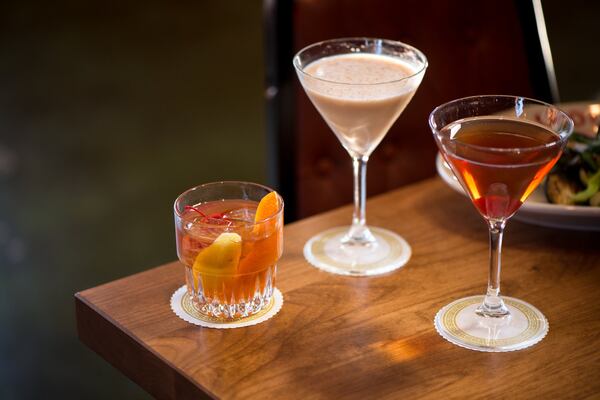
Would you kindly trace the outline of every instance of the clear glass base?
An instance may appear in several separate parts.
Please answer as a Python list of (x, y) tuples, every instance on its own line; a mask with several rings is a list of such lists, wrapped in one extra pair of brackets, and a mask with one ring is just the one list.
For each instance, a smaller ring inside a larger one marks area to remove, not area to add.
[(239, 303), (225, 304), (215, 300), (211, 301), (206, 301), (192, 299), (192, 304), (195, 310), (205, 318), (210, 320), (231, 321), (246, 318), (259, 312), (272, 301), (272, 288), (266, 293), (257, 292), (255, 296), (249, 301), (243, 301)]
[(549, 328), (547, 320), (537, 308), (524, 301), (508, 297), (503, 297), (506, 306), (511, 314), (501, 317), (487, 317), (478, 315), (476, 311), (483, 301), (484, 296), (472, 296), (454, 301), (441, 309), (437, 314), (434, 321), (435, 327), (439, 334), (447, 340), (456, 345), (473, 350), (489, 352), (503, 352), (519, 350), (532, 346), (542, 340), (546, 335)]
[(173, 293), (170, 302), (170, 308), (181, 319), (192, 324), (209, 328), (226, 329), (239, 328), (258, 324), (270, 319), (278, 313), (283, 306), (284, 299), (282, 294), (277, 288), (273, 288), (273, 293), (269, 301), (261, 310), (246, 317), (231, 319), (227, 319), (217, 318), (199, 311), (193, 303), (186, 286), (182, 286)]
[(323, 232), (311, 238), (304, 246), (304, 255), (308, 262), (318, 268), (336, 274), (358, 276), (369, 276), (387, 273), (397, 269), (405, 265), (411, 257), (411, 248), (403, 238), (395, 233), (381, 228), (369, 228), (374, 240), (366, 242), (349, 241), (347, 235), (351, 227), (337, 227)]
[(274, 284), (277, 268), (277, 264), (256, 272), (245, 274), (226, 276), (221, 276), (205, 274), (194, 274), (192, 268), (185, 267), (187, 293), (191, 300), (194, 308), (207, 319), (226, 320), (235, 320), (245, 318), (261, 311), (271, 300), (273, 294)]

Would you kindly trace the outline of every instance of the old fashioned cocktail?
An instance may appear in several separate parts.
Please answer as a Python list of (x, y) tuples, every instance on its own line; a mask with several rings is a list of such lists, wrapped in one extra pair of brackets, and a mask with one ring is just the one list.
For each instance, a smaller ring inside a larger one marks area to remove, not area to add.
[(283, 201), (278, 194), (265, 186), (242, 182), (218, 182), (195, 187), (180, 195), (174, 203), (177, 251), (180, 261), (184, 264), (187, 288), (194, 305), (202, 313), (213, 318), (232, 319), (244, 317), (260, 311), (272, 298), (278, 260), (282, 256)]

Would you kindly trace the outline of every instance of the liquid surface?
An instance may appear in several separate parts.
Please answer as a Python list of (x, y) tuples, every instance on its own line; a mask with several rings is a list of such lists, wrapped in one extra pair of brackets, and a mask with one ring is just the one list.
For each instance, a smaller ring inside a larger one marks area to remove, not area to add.
[[(307, 73), (322, 79), (339, 83), (352, 84), (377, 84), (396, 81), (403, 79), (415, 73), (415, 69), (399, 59), (391, 56), (363, 53), (355, 53), (325, 57), (311, 63), (303, 70)], [(348, 89), (339, 88), (341, 89), (334, 90), (335, 94), (344, 96), (361, 95), (360, 90)], [(385, 93), (384, 90), (379, 93)]]
[[(461, 120), (451, 124), (442, 129), (442, 152), (462, 185), (469, 194), (475, 206), (484, 217), (495, 220), (503, 220), (514, 214), (525, 200), (532, 193), (559, 158), (563, 147), (557, 143), (558, 135), (540, 125), (521, 120), (486, 117), (478, 117)], [(521, 149), (516, 152), (510, 149)]]
[(369, 155), (381, 141), (389, 129), (404, 109), (414, 94), (422, 78), (422, 74), (412, 76), (417, 72), (416, 68), (401, 60), (390, 56), (370, 54), (347, 54), (321, 58), (305, 67), (304, 71), (312, 76), (299, 75), (304, 88), (312, 102), (346, 149), (354, 156)]

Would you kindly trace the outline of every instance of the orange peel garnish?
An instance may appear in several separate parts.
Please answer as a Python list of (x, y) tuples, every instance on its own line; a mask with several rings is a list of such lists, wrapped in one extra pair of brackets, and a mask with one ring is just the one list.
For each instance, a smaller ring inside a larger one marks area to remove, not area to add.
[(280, 225), (280, 219), (276, 218), (266, 221), (265, 220), (276, 215), (280, 211), (281, 205), (281, 201), (279, 195), (273, 191), (264, 196), (259, 203), (255, 216), (255, 225), (252, 232), (252, 236), (257, 239), (247, 243), (244, 249), (242, 257), (238, 266), (238, 273), (248, 273), (262, 270), (275, 264), (280, 256), (282, 251), (283, 242), (282, 237), (282, 231)]
[(255, 214), (255, 223), (257, 223), (275, 215), (279, 210), (281, 206), (280, 201), (280, 197), (274, 190), (263, 197), (260, 201)]

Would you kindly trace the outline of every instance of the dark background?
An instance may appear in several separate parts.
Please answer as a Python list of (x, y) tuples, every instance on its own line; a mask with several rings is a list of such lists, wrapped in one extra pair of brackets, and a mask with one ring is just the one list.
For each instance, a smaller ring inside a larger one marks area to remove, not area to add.
[[(47, 2), (25, 0), (0, 2), (0, 399), (56, 398), (146, 398), (147, 394), (76, 340), (73, 300), (74, 293), (175, 259), (172, 202), (180, 192), (199, 183), (226, 178), (265, 182), (266, 149), (264, 136), (262, 4), (257, 0), (152, 2), (59, 1)], [(599, 5), (590, 1), (543, 1), (562, 101), (600, 100), (598, 30)]]

